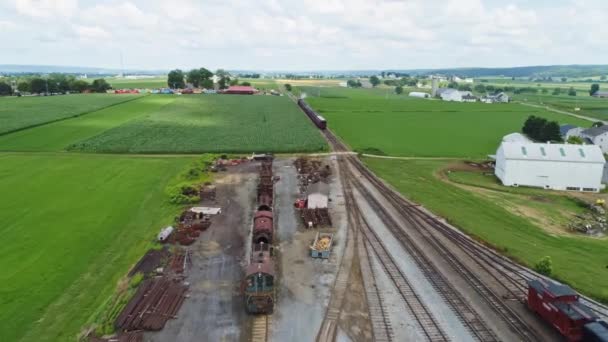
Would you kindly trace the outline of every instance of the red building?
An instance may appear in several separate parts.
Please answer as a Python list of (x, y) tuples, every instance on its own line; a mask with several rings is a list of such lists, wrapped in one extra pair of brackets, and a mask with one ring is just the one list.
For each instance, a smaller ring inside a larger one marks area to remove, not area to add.
[(229, 94), (248, 95), (252, 95), (258, 92), (258, 90), (250, 86), (230, 86), (230, 87), (222, 92), (225, 94)]

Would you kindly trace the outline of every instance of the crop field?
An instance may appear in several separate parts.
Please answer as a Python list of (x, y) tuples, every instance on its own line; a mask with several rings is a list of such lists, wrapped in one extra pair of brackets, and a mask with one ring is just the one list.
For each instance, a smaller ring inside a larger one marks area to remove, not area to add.
[(166, 75), (161, 77), (141, 78), (137, 79), (115, 78), (111, 78), (105, 79), (116, 89), (146, 89), (167, 88), (167, 79)]
[(589, 128), (591, 122), (565, 115), (517, 104), (503, 104), (459, 103), (411, 98), (406, 95), (397, 95), (388, 93), (383, 89), (320, 88), (320, 96), (310, 89), (304, 89), (308, 95), (307, 101), (328, 120), (328, 127), (342, 138), (355, 150), (365, 153), (396, 156), (480, 158), (495, 153), (501, 138), (510, 132), (519, 132), (526, 118), (530, 115), (534, 115), (557, 121), (561, 124), (567, 123)]
[[(578, 96), (540, 94), (536, 95), (526, 94), (522, 94), (514, 96), (514, 100), (532, 104), (549, 106), (561, 110), (603, 120), (608, 120), (608, 99), (604, 98), (596, 98), (589, 96), (587, 92), (579, 92)], [(579, 110), (575, 110), (575, 108), (579, 108)]]
[(309, 152), (326, 150), (327, 146), (319, 132), (312, 124), (287, 97), (267, 96), (194, 95), (178, 97), (175, 101), (142, 118), (134, 120), (74, 145), (69, 149), (75, 151), (121, 153), (191, 153), (214, 152)]
[(86, 95), (42, 96), (14, 97), (0, 97), (0, 134), (2, 134), (54, 121), (77, 116), (106, 107), (130, 100), (134, 99), (139, 95), (119, 95), (121, 96), (106, 94), (88, 94)]
[(608, 256), (605, 252), (608, 247), (608, 239), (600, 239), (584, 237), (550, 234), (533, 223), (527, 218), (515, 215), (503, 207), (500, 202), (489, 200), (477, 194), (460, 188), (453, 184), (438, 179), (436, 173), (447, 165), (450, 161), (432, 160), (391, 160), (375, 158), (364, 158), (365, 163), (377, 174), (386, 180), (407, 197), (424, 205), (435, 213), (447, 218), (450, 222), (469, 234), (483, 239), (507, 255), (528, 265), (533, 265), (541, 258), (548, 255), (552, 258), (555, 277), (568, 283), (584, 293), (608, 302), (608, 274), (605, 269), (608, 264)]
[(23, 341), (74, 340), (82, 325), (113, 291), (117, 281), (150, 245), (152, 236), (164, 224), (170, 223), (177, 208), (168, 204), (164, 188), (192, 159), (187, 157), (169, 158), (59, 154), (0, 154), (0, 193), (9, 194), (10, 200), (0, 201), (0, 233), (6, 243), (0, 251), (0, 323), (0, 341)]
[(77, 142), (97, 135), (109, 129), (158, 110), (163, 106), (168, 104), (175, 100), (176, 96), (143, 96), (135, 100), (112, 106), (77, 117), (59, 121), (40, 126), (3, 135), (0, 135), (0, 151), (60, 151)]

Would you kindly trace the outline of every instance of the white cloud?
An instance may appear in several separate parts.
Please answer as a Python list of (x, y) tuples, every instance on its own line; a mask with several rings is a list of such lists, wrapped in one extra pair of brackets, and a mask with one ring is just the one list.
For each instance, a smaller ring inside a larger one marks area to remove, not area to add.
[(49, 18), (59, 16), (70, 16), (78, 9), (78, 0), (15, 0), (15, 8), (18, 13), (32, 17)]
[[(212, 68), (311, 69), (386, 68), (415, 68), (465, 66), (494, 66), (587, 62), (604, 63), (608, 49), (603, 38), (608, 34), (608, 26), (604, 25), (608, 0), (555, 0), (551, 4), (539, 5), (519, 0), (504, 2), (496, 0), (306, 0), (299, 1), (273, 0), (258, 2), (247, 0), (181, 0), (177, 2), (158, 0), (0, 0), (0, 31), (19, 29), (24, 35), (19, 39), (0, 32), (0, 45), (26, 47), (28, 41), (44, 41), (44, 54), (32, 54), (32, 62), (41, 55), (46, 59), (37, 63), (59, 63), (65, 60), (65, 46), (70, 46), (76, 53), (72, 58), (79, 64), (107, 65), (108, 56), (98, 51), (115, 51), (119, 47), (133, 67), (152, 68), (188, 67), (206, 65)], [(18, 62), (24, 57), (9, 51), (2, 59)]]

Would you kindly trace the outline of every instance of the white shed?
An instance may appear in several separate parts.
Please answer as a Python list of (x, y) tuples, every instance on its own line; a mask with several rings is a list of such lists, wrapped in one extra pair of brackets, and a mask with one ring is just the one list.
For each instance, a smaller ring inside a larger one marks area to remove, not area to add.
[(411, 92), (407, 95), (411, 97), (424, 98), (430, 98), (430, 94), (423, 92)]
[(308, 187), (307, 196), (307, 208), (311, 209), (322, 208), (327, 208), (329, 200), (329, 187), (326, 183), (320, 182), (316, 182), (318, 183), (313, 184)]
[(605, 159), (599, 147), (594, 145), (555, 144), (509, 141), (503, 141), (497, 151), (496, 158), (495, 174), (505, 186), (528, 186), (548, 189), (597, 192), (604, 187), (601, 183)]
[(167, 239), (172, 233), (174, 229), (172, 226), (168, 226), (160, 231), (158, 235), (158, 241), (162, 242), (167, 240)]

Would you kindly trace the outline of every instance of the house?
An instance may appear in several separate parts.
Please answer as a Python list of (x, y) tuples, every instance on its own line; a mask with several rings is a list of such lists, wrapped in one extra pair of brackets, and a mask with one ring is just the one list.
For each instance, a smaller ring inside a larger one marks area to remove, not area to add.
[(593, 97), (602, 98), (608, 98), (608, 91), (602, 91), (598, 90), (592, 95)]
[(224, 94), (249, 95), (252, 95), (258, 92), (258, 90), (250, 86), (230, 86), (230, 87), (222, 92)]
[(556, 144), (509, 141), (502, 142), (498, 149), (495, 157), (496, 161), (495, 174), (505, 186), (527, 186), (547, 189), (594, 192), (598, 192), (604, 187), (601, 183), (605, 161), (603, 154), (599, 147), (593, 145)]
[(482, 98), (481, 101), (485, 103), (508, 103), (510, 100), (509, 96), (503, 92), (502, 92), (492, 95), (488, 95)]
[(307, 208), (309, 209), (324, 208), (328, 208), (329, 196), (329, 187), (327, 183), (322, 182), (318, 182), (309, 186), (307, 190)]
[(437, 94), (441, 99), (445, 101), (449, 101), (462, 102), (462, 98), (463, 94), (459, 91), (455, 89), (447, 88), (441, 88), (437, 89)]
[(478, 98), (471, 94), (464, 94), (466, 95), (462, 96), (462, 101), (465, 102), (476, 102)]
[(595, 127), (583, 130), (580, 134), (580, 138), (588, 139), (595, 145), (599, 146), (604, 153), (608, 152), (608, 124), (600, 127)]
[(568, 124), (565, 124), (560, 126), (560, 133), (561, 135), (563, 140), (565, 141), (572, 136), (580, 137), (582, 132), (585, 129), (583, 128)]
[(430, 98), (430, 94), (423, 92), (411, 92), (407, 95), (411, 97), (424, 98)]

